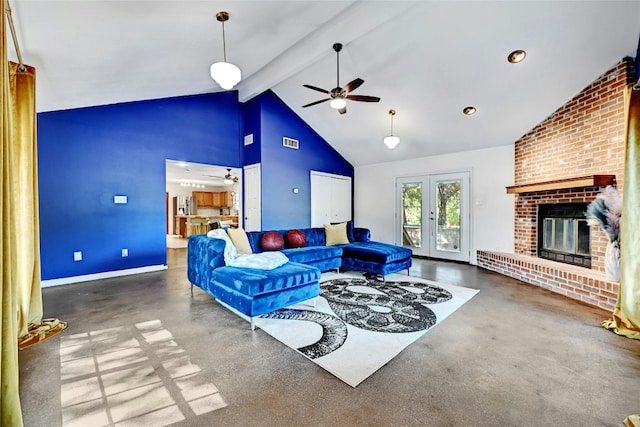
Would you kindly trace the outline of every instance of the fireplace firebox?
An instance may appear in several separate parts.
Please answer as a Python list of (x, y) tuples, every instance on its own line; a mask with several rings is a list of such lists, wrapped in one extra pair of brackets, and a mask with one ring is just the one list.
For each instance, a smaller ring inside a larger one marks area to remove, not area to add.
[(590, 229), (585, 214), (587, 203), (569, 203), (565, 204), (538, 204), (537, 226), (538, 248), (538, 257), (574, 265), (591, 268)]

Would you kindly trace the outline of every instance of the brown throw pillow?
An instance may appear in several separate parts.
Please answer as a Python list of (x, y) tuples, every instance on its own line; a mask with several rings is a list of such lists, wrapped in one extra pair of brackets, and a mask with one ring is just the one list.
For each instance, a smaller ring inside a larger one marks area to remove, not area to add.
[(260, 241), (260, 245), (263, 251), (278, 251), (284, 248), (284, 240), (282, 236), (278, 232), (274, 231), (269, 231), (264, 233), (261, 237)]
[(298, 248), (306, 246), (306, 237), (304, 233), (300, 230), (295, 229), (287, 231), (285, 235), (285, 239), (286, 243), (289, 248)]

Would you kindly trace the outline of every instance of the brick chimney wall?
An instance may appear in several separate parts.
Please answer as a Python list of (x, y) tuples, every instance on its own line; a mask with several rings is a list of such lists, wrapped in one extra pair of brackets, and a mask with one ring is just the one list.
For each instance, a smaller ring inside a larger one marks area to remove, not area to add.
[[(616, 185), (621, 191), (623, 182), (625, 137), (624, 90), (626, 83), (626, 64), (621, 60), (617, 65), (605, 73), (550, 116), (515, 142), (515, 185), (530, 184), (589, 175), (607, 174), (616, 176)], [(548, 191), (515, 195), (515, 254), (537, 255), (537, 204), (580, 202), (591, 202), (602, 188), (595, 187)], [(607, 241), (606, 236), (599, 227), (591, 227), (592, 270), (604, 271), (604, 254)]]

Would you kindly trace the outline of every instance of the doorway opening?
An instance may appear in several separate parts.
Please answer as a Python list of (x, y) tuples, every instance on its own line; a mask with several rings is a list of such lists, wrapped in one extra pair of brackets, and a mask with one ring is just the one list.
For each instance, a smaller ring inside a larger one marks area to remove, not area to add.
[(223, 166), (211, 165), (171, 160), (166, 159), (166, 214), (167, 248), (186, 248), (189, 235), (195, 234), (204, 234), (209, 231), (210, 223), (218, 221), (224, 225), (239, 227), (241, 217), (242, 185), (242, 169)]

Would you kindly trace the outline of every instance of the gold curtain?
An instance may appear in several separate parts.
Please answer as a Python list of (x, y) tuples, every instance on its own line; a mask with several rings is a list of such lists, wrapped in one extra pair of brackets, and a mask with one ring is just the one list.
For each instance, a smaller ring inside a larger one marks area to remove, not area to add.
[[(19, 384), (18, 351), (17, 343), (18, 337), (18, 325), (16, 313), (17, 305), (17, 293), (15, 287), (15, 282), (17, 259), (15, 240), (16, 232), (14, 197), (14, 169), (12, 149), (13, 144), (12, 137), (10, 86), (10, 76), (8, 64), (6, 20), (4, 16), (0, 20), (0, 37), (1, 41), (0, 58), (0, 103), (0, 119), (1, 141), (0, 158), (2, 170), (2, 182), (0, 186), (0, 254), (2, 261), (0, 267), (2, 275), (1, 333), (0, 342), (0, 423), (4, 426), (23, 426), (18, 388)], [(5, 12), (6, 0), (0, 0), (3, 16)]]
[(626, 109), (626, 141), (625, 164), (620, 240), (621, 252), (620, 286), (615, 309), (612, 318), (604, 321), (602, 326), (620, 335), (635, 339), (640, 339), (640, 91), (634, 91), (628, 86), (625, 93)]
[(12, 204), (14, 208), (17, 233), (14, 241), (17, 258), (14, 281), (17, 285), (18, 319), (18, 337), (27, 335), (29, 325), (39, 325), (42, 319), (43, 310), (40, 277), (39, 228), (36, 127), (35, 90), (35, 68), (25, 65), (25, 71), (18, 71), (19, 64), (10, 62), (11, 113), (12, 131), (13, 180)]

